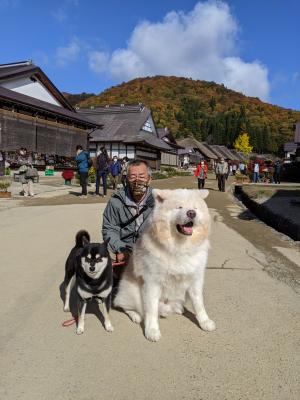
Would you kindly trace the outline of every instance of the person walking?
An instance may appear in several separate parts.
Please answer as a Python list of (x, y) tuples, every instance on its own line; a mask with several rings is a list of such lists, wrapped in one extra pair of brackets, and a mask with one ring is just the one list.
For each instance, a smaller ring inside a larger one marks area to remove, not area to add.
[(228, 165), (225, 161), (223, 157), (221, 157), (216, 167), (216, 174), (218, 181), (218, 185), (219, 191), (225, 192), (225, 184), (226, 178), (228, 174)]
[(124, 190), (126, 186), (127, 173), (127, 169), (129, 161), (129, 159), (125, 156), (122, 161), (121, 168), (121, 182), (123, 186)]
[(5, 174), (5, 153), (0, 150), (0, 176), (4, 176)]
[(111, 178), (113, 190), (116, 190), (119, 183), (119, 179), (121, 172), (121, 165), (116, 155), (115, 157), (114, 155), (112, 163), (111, 162), (110, 167), (109, 169), (111, 174)]
[(18, 161), (20, 165), (19, 172), (19, 181), (22, 185), (23, 193), (24, 197), (34, 197), (34, 180), (38, 175), (38, 171), (33, 167), (32, 163), (32, 159), (28, 154), (26, 149), (25, 148), (21, 148), (19, 152), (19, 156)]
[(104, 146), (100, 148), (100, 151), (96, 159), (96, 187), (94, 195), (100, 195), (99, 191), (100, 183), (100, 182), (102, 178), (103, 192), (103, 196), (104, 198), (107, 194), (107, 176), (109, 169), (109, 159), (107, 151), (105, 147)]
[(257, 183), (259, 180), (259, 164), (257, 160), (256, 160), (254, 164), (253, 171), (253, 183)]
[(274, 167), (273, 178), (275, 184), (280, 184), (280, 178), (281, 168), (281, 164), (279, 160), (278, 160), (274, 163)]
[(234, 176), (236, 175), (237, 167), (238, 166), (234, 163), (232, 166), (232, 172)]
[(194, 173), (194, 176), (198, 178), (198, 189), (203, 189), (205, 185), (205, 181), (207, 177), (207, 174), (208, 168), (204, 161), (203, 160), (199, 162), (196, 169)]
[(77, 164), (78, 173), (80, 178), (80, 185), (82, 189), (81, 197), (87, 197), (87, 186), (88, 172), (91, 162), (91, 160), (88, 152), (83, 150), (82, 146), (77, 144), (76, 149), (76, 155), (75, 159)]

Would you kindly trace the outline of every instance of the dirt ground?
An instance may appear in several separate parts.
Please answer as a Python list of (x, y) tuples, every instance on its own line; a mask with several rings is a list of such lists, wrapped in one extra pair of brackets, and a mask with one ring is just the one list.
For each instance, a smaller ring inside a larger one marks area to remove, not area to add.
[[(299, 374), (300, 370), (299, 332), (300, 324), (299, 271), (300, 259), (299, 244), (276, 232), (257, 220), (228, 193), (218, 192), (214, 178), (206, 183), (210, 193), (207, 200), (212, 216), (211, 247), (205, 284), (205, 302), (208, 313), (217, 325), (217, 330), (211, 333), (203, 332), (197, 325), (189, 302), (184, 316), (173, 316), (161, 320), (162, 340), (157, 343), (150, 343), (144, 338), (142, 327), (132, 324), (123, 313), (112, 309), (111, 318), (116, 330), (111, 334), (106, 333), (101, 325), (99, 313), (94, 305), (89, 306), (86, 318), (86, 332), (80, 336), (75, 335), (75, 327), (62, 328), (60, 323), (72, 316), (63, 312), (61, 294), (65, 259), (73, 244), (76, 231), (81, 228), (88, 228), (94, 240), (99, 240), (102, 214), (106, 199), (90, 197), (82, 200), (71, 194), (52, 198), (30, 199), (30, 203), (22, 200), (17, 206), (2, 210), (0, 214), (1, 289), (0, 294), (0, 399), (44, 400), (150, 399), (235, 400), (239, 399), (296, 400), (300, 394)], [(153, 182), (156, 188), (196, 188), (196, 182), (191, 176)]]

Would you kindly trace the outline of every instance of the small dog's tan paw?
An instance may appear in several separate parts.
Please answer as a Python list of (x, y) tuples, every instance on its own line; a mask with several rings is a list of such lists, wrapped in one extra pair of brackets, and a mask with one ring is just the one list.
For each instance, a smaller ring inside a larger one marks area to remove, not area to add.
[(149, 341), (156, 342), (161, 338), (161, 334), (159, 329), (155, 329), (153, 328), (151, 329), (147, 329), (149, 330), (145, 331), (145, 336)]
[(105, 330), (108, 332), (113, 332), (114, 330), (114, 328), (112, 324), (110, 323), (112, 322), (106, 322), (105, 325)]
[(214, 321), (209, 319), (199, 322), (201, 329), (205, 331), (214, 331), (216, 329), (216, 325)]
[(63, 311), (66, 312), (70, 312), (70, 307), (68, 306), (64, 306)]
[(78, 327), (76, 331), (77, 335), (80, 335), (84, 333), (84, 328), (82, 327)]

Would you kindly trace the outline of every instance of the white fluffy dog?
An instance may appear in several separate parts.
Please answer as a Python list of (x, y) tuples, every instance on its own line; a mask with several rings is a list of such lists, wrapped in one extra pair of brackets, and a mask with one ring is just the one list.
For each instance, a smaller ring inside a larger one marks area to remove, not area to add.
[(182, 314), (187, 293), (192, 302), (199, 325), (204, 330), (212, 332), (215, 328), (215, 323), (209, 319), (203, 304), (203, 289), (205, 266), (206, 266), (209, 246), (210, 216), (207, 206), (203, 199), (210, 193), (206, 190), (198, 190), (179, 189), (175, 190), (152, 190), (155, 201), (155, 207), (135, 245), (132, 256), (120, 282), (119, 290), (114, 302), (114, 306), (122, 308), (126, 312), (133, 322), (140, 323), (144, 317), (146, 339), (157, 342), (161, 336), (158, 320), (160, 315), (164, 317), (172, 313)]

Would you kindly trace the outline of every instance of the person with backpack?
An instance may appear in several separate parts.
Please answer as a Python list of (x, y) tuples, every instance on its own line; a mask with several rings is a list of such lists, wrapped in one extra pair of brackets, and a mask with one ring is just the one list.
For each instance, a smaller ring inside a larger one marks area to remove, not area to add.
[(96, 171), (96, 187), (94, 195), (96, 196), (100, 196), (99, 190), (100, 184), (101, 179), (102, 179), (103, 191), (103, 197), (106, 197), (107, 193), (107, 176), (109, 169), (109, 159), (106, 148), (104, 146), (100, 148), (100, 152), (97, 156), (95, 165)]
[(26, 149), (25, 148), (21, 148), (19, 152), (19, 157), (18, 161), (20, 165), (19, 172), (19, 181), (22, 185), (23, 193), (24, 197), (33, 197), (35, 196), (34, 192), (34, 188), (33, 184), (36, 177), (37, 178), (38, 177), (38, 173), (37, 169), (33, 167), (32, 163), (32, 159), (28, 154)]
[(87, 197), (87, 187), (88, 173), (89, 169), (92, 165), (92, 160), (91, 160), (88, 152), (83, 150), (83, 148), (81, 145), (77, 145), (76, 148), (76, 155), (75, 159), (77, 164), (78, 173), (80, 178), (80, 185), (82, 189), (81, 197)]

